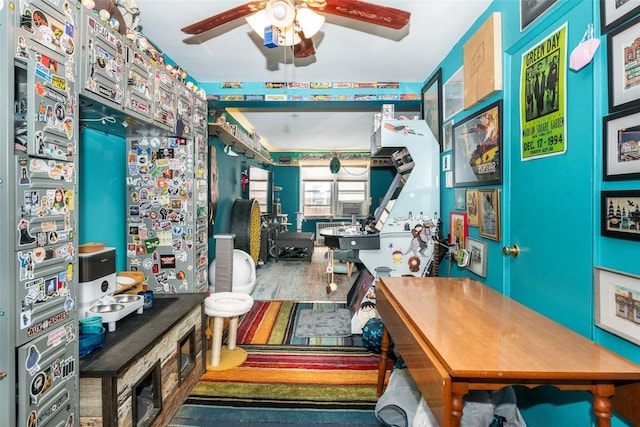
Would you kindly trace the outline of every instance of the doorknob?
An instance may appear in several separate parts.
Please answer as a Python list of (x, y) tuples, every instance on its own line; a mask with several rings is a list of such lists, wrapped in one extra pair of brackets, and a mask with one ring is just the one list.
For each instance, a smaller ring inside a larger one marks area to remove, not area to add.
[(502, 250), (503, 254), (506, 256), (512, 255), (514, 258), (518, 257), (520, 253), (520, 249), (518, 245), (513, 243), (512, 247), (510, 247), (504, 246)]

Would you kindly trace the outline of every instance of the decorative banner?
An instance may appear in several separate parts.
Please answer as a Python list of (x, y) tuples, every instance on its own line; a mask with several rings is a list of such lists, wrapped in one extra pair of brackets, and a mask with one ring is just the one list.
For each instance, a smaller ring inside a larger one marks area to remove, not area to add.
[(522, 133), (521, 140), (521, 159), (524, 161), (554, 155), (566, 153), (566, 82), (567, 24), (564, 25), (522, 56), (520, 108)]

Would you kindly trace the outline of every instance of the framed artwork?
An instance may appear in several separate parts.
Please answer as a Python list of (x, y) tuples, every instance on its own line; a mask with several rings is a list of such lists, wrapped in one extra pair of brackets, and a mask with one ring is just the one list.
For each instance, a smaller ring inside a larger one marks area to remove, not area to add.
[(447, 154), (442, 157), (442, 171), (450, 171), (451, 169), (451, 154)]
[(442, 70), (440, 67), (422, 89), (421, 99), (422, 101), (422, 119), (425, 120), (429, 128), (433, 134), (436, 140), (440, 145), (442, 151)]
[(466, 209), (468, 220), (468, 225), (471, 226), (478, 227), (479, 223), (479, 208), (478, 197), (479, 197), (477, 189), (466, 189)]
[(449, 121), (443, 125), (443, 138), (442, 151), (450, 151), (452, 148), (452, 144), (453, 134), (452, 136), (453, 128), (452, 130), (453, 124), (453, 120)]
[(601, 235), (615, 238), (640, 241), (640, 190), (618, 190), (614, 191), (601, 191)]
[(609, 105), (609, 111), (614, 112), (640, 105), (640, 63), (636, 60), (637, 45), (640, 41), (640, 16), (611, 31), (607, 36), (607, 50)]
[(640, 346), (640, 312), (637, 308), (640, 303), (640, 276), (600, 267), (594, 267), (594, 317), (596, 326), (633, 343)]
[(500, 12), (494, 12), (487, 19), (468, 40), (463, 46), (464, 92), (464, 109), (468, 109), (498, 91), (502, 90), (502, 51), (501, 35), (502, 29)]
[(487, 243), (467, 236), (466, 249), (469, 254), (469, 262), (466, 268), (476, 274), (482, 277), (486, 277), (487, 262), (486, 259), (488, 251), (487, 250), (488, 246)]
[(480, 236), (493, 240), (498, 241), (500, 240), (500, 205), (499, 188), (494, 188), (492, 189), (479, 189), (478, 192), (480, 209), (479, 210), (479, 232)]
[(452, 188), (453, 186), (453, 173), (452, 171), (449, 171), (445, 172), (445, 187), (448, 188)]
[(452, 76), (444, 83), (443, 90), (443, 103), (444, 107), (443, 110), (444, 116), (443, 120), (446, 121), (453, 117), (456, 114), (463, 110), (464, 100), (464, 78), (463, 67), (460, 67), (453, 76)]
[(453, 129), (453, 186), (455, 187), (502, 184), (502, 100), (493, 103), (455, 125)]
[(623, 22), (636, 15), (640, 12), (640, 0), (629, 0), (625, 1), (615, 0), (600, 0), (601, 31), (604, 34)]
[(460, 248), (464, 248), (466, 243), (466, 238), (468, 234), (468, 230), (467, 217), (466, 212), (455, 212), (451, 211), (450, 214), (450, 245), (456, 245)]
[(459, 188), (455, 189), (454, 190), (454, 209), (459, 210), (466, 210), (466, 194), (465, 189)]
[(553, 5), (558, 0), (520, 0), (520, 26), (521, 32), (530, 25)]
[(640, 107), (630, 110), (611, 115), (603, 118), (603, 180), (608, 181), (640, 179)]

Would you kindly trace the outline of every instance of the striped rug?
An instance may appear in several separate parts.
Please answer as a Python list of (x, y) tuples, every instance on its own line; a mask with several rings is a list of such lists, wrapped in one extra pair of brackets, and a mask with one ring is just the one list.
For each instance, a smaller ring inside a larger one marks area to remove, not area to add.
[(288, 301), (255, 301), (251, 310), (240, 319), (237, 335), (237, 341), (238, 345), (250, 344), (320, 346), (349, 346), (362, 347), (362, 340), (361, 335), (353, 335), (346, 337), (298, 337), (295, 333), (300, 310), (307, 309), (334, 311), (339, 308), (348, 308), (345, 303), (303, 303)]
[(330, 409), (344, 408), (349, 409), (373, 409), (377, 400), (376, 391), (378, 356), (362, 348), (354, 347), (306, 346), (242, 345), (248, 354), (247, 360), (239, 367), (224, 371), (207, 371), (193, 389), (185, 404), (202, 405), (252, 407), (276, 407)]

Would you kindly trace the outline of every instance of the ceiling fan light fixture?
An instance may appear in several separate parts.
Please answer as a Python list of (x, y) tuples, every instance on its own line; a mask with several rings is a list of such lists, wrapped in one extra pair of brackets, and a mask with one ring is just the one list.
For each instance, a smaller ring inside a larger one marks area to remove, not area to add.
[(265, 10), (264, 9), (244, 18), (251, 27), (260, 37), (264, 39), (265, 32), (265, 28), (271, 26), (271, 24), (267, 18)]
[(317, 13), (305, 6), (298, 8), (296, 15), (296, 18), (306, 38), (312, 38), (321, 28), (325, 21), (325, 17)]
[(264, 10), (268, 21), (273, 25), (279, 28), (287, 27), (293, 23), (296, 15), (296, 11), (292, 3), (288, 0), (269, 0)]
[(301, 38), (295, 30), (295, 26), (292, 24), (287, 27), (280, 29), (278, 44), (281, 46), (293, 46), (298, 44), (301, 42)]

